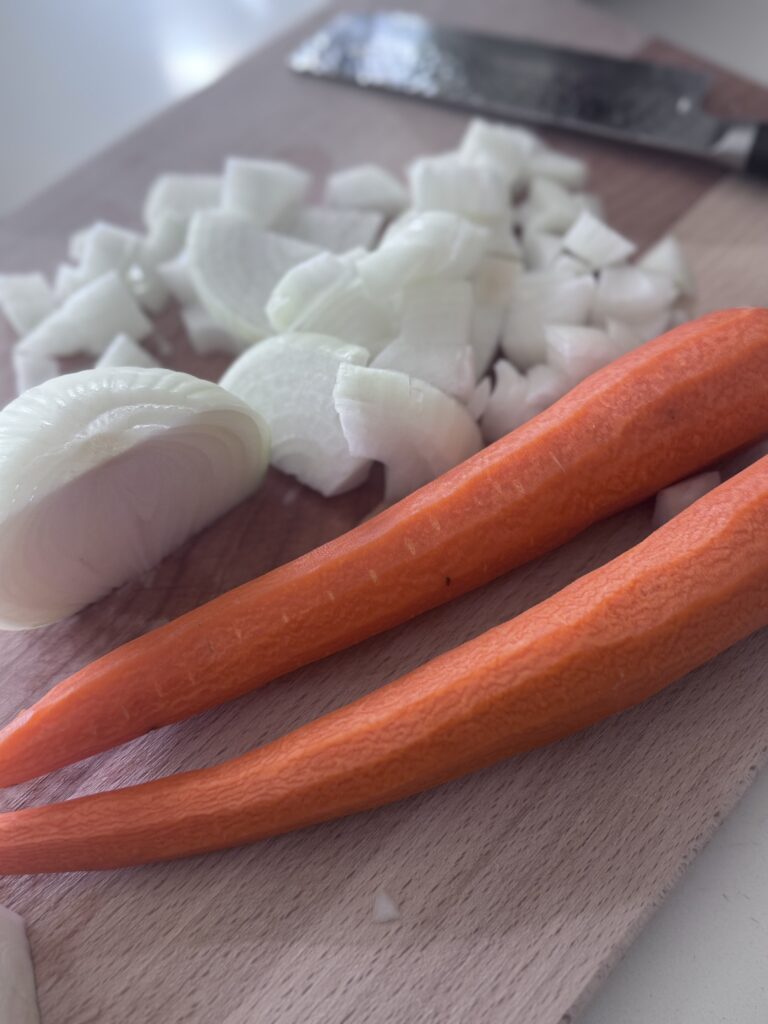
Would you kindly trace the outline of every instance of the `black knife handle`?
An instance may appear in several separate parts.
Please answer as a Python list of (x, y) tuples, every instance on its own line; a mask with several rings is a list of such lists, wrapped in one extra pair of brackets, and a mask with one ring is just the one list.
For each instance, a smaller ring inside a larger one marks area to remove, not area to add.
[(757, 132), (745, 165), (745, 169), (748, 174), (759, 178), (768, 179), (768, 123), (764, 123), (757, 126)]

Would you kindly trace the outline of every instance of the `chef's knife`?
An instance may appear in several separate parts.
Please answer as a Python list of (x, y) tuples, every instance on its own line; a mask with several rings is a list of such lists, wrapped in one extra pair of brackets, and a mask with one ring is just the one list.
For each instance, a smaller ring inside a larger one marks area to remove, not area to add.
[(706, 159), (736, 169), (768, 178), (768, 124), (722, 120), (706, 112), (702, 104), (712, 82), (706, 74), (659, 63), (619, 59), (441, 26), (408, 12), (340, 13), (292, 53), (289, 66), (297, 72), (354, 83), (469, 110), (482, 115), (565, 128)]

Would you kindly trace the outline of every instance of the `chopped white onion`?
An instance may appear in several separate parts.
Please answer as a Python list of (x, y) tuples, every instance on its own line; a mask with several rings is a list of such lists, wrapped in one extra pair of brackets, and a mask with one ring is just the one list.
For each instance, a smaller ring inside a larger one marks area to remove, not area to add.
[(375, 923), (385, 924), (394, 922), (400, 920), (400, 914), (398, 906), (389, 894), (383, 891), (380, 891), (375, 895), (373, 909), (373, 919)]
[(359, 269), (364, 282), (372, 294), (388, 295), (413, 281), (437, 278), (454, 280), (467, 277), (475, 270), (484, 253), (488, 236), (487, 232), (457, 215), (442, 211), (428, 211), (412, 219), (390, 240), (360, 260)]
[(324, 334), (355, 344), (363, 345), (371, 352), (379, 352), (396, 333), (395, 322), (391, 310), (376, 302), (365, 288), (355, 262), (329, 253), (320, 253), (288, 271), (274, 287), (267, 304), (267, 314), (272, 325), (278, 332), (306, 332)]
[(662, 311), (661, 313), (646, 320), (629, 323), (612, 319), (606, 319), (606, 328), (610, 339), (618, 354), (623, 354), (663, 334), (669, 328), (669, 315), (667, 311)]
[(383, 217), (379, 212), (371, 210), (366, 211), (319, 206), (310, 206), (302, 208), (280, 222), (279, 229), (282, 233), (302, 240), (334, 253), (344, 253), (357, 248), (365, 250), (372, 248), (382, 229)]
[(334, 401), (350, 451), (358, 456), (377, 460), (385, 464), (385, 501), (390, 503), (398, 500), (477, 452), (482, 444), (480, 433), (473, 419), (462, 405), (425, 382), (414, 379), (396, 371), (372, 368), (346, 363), (340, 366), (334, 394)]
[(543, 362), (546, 356), (545, 326), (549, 323), (571, 324), (576, 325), (586, 323), (593, 305), (595, 290), (595, 279), (590, 275), (564, 277), (549, 271), (524, 272), (517, 276), (501, 341), (502, 351), (522, 370)]
[(475, 420), (479, 421), (485, 413), (491, 395), (492, 387), (491, 377), (485, 375), (476, 386), (467, 404), (467, 409), (470, 414)]
[(87, 282), (112, 270), (124, 273), (130, 265), (139, 260), (142, 240), (136, 232), (107, 222), (99, 221), (78, 233), (76, 247), (81, 270)]
[(475, 302), (472, 312), (470, 331), (470, 339), (474, 354), (473, 361), (477, 380), (485, 374), (495, 359), (499, 346), (506, 315), (506, 307), (487, 303)]
[(542, 148), (533, 152), (530, 157), (529, 166), (531, 176), (535, 179), (539, 177), (549, 179), (569, 189), (582, 189), (588, 177), (588, 164), (582, 160), (564, 153)]
[(16, 394), (20, 395), (25, 391), (59, 375), (60, 370), (57, 362), (50, 356), (34, 352), (26, 351), (18, 343), (12, 348), (11, 359), (13, 368)]
[(183, 306), (196, 304), (200, 302), (191, 274), (188, 253), (184, 250), (178, 256), (158, 266), (157, 271), (160, 278), (168, 290), (179, 304)]
[(163, 212), (156, 217), (141, 244), (140, 256), (142, 264), (156, 267), (173, 259), (181, 253), (185, 243), (189, 220), (169, 212)]
[(669, 278), (682, 295), (689, 297), (695, 295), (695, 284), (692, 271), (688, 263), (678, 240), (673, 235), (665, 235), (638, 260), (638, 265), (646, 270), (658, 273)]
[(193, 214), (201, 210), (215, 207), (220, 204), (222, 188), (221, 176), (215, 175), (193, 174), (166, 174), (157, 178), (150, 187), (144, 203), (143, 218), (150, 231), (166, 215), (171, 215), (184, 222), (188, 222)]
[(486, 246), (486, 253), (491, 256), (507, 259), (514, 259), (518, 260), (522, 258), (522, 248), (519, 240), (514, 233), (515, 227), (515, 215), (513, 210), (508, 210), (489, 226), (489, 234)]
[(584, 209), (580, 214), (563, 239), (563, 248), (568, 252), (582, 259), (595, 269), (599, 269), (622, 262), (634, 253), (636, 246), (622, 235), (611, 228), (594, 214)]
[(180, 311), (180, 316), (186, 332), (191, 347), (200, 355), (204, 356), (216, 353), (223, 353), (231, 355), (240, 355), (248, 345), (219, 326), (202, 307), (196, 304), (183, 307)]
[(96, 368), (109, 367), (158, 367), (159, 363), (143, 348), (132, 338), (126, 334), (119, 334), (111, 342), (96, 363)]
[(545, 232), (561, 234), (567, 231), (586, 208), (585, 197), (568, 192), (557, 183), (546, 178), (534, 178), (530, 183), (527, 202), (524, 208), (524, 220), (526, 229), (533, 232)]
[(577, 383), (616, 358), (618, 354), (606, 331), (595, 327), (553, 324), (545, 327), (547, 354), (547, 361), (552, 368), (564, 375), (572, 386)]
[(174, 548), (251, 492), (261, 480), (267, 461), (268, 433), (258, 416), (241, 401), (217, 385), (167, 370), (111, 367), (62, 376), (24, 393), (0, 413), (0, 627), (14, 629), (44, 625), (69, 615), (154, 564)]
[(504, 175), (491, 164), (471, 164), (461, 161), (457, 154), (452, 153), (418, 159), (410, 165), (408, 174), (414, 208), (421, 211), (439, 210), (451, 212), (487, 227), (493, 224), (509, 210), (509, 190)]
[(532, 231), (526, 231), (523, 240), (523, 252), (527, 267), (532, 271), (549, 269), (562, 253), (562, 239), (557, 235), (544, 232)]
[(66, 356), (82, 353), (100, 355), (115, 335), (125, 333), (138, 340), (151, 332), (152, 326), (142, 312), (120, 276), (114, 271), (110, 271), (77, 291), (18, 343), (22, 351), (49, 356)]
[(266, 305), (273, 288), (288, 270), (314, 255), (317, 248), (300, 241), (266, 231), (247, 218), (222, 211), (204, 211), (195, 215), (190, 225), (188, 248), (189, 269), (197, 295), (213, 319), (228, 332), (249, 342), (258, 341), (272, 332), (266, 312)]
[(221, 379), (221, 385), (241, 398), (265, 420), (271, 431), (271, 462), (279, 469), (326, 496), (342, 493), (360, 484), (368, 474), (371, 460), (350, 453), (332, 398), (339, 367), (353, 364), (363, 366), (368, 362), (368, 352), (359, 346), (348, 344), (326, 336), (311, 334), (289, 334), (271, 338), (249, 349), (234, 362)]
[(592, 273), (591, 268), (583, 261), (569, 254), (561, 252), (556, 258), (551, 265), (551, 271), (561, 277), (574, 276), (579, 276)]
[(470, 333), (474, 354), (475, 370), (478, 378), (486, 373), (494, 359), (498, 349), (507, 309), (514, 290), (514, 280), (520, 272), (520, 265), (517, 261), (491, 256), (484, 256), (473, 275), (474, 303)]
[(669, 308), (677, 297), (677, 287), (670, 278), (655, 272), (646, 270), (638, 266), (607, 267), (600, 272), (596, 291), (594, 311), (597, 318), (619, 320), (627, 322), (645, 321), (658, 316)]
[(37, 1001), (33, 966), (23, 918), (3, 905), (0, 909), (0, 1020), (5, 1024), (41, 1024)]
[(401, 212), (408, 204), (408, 193), (402, 183), (391, 173), (382, 167), (371, 164), (364, 164), (350, 167), (335, 172), (328, 176), (325, 186), (325, 202), (334, 207), (378, 211), (386, 217), (391, 217)]
[(401, 331), (398, 337), (381, 351), (371, 363), (374, 367), (399, 371), (428, 382), (445, 393), (466, 401), (474, 389), (476, 379), (472, 349), (469, 343), (473, 304), (473, 293), (471, 285), (465, 281), (449, 282), (439, 280), (416, 283), (407, 288), (403, 298)]
[(549, 365), (540, 364), (532, 367), (524, 374), (503, 358), (494, 365), (495, 384), (482, 418), (483, 437), (489, 442), (495, 441), (523, 424), (559, 399), (570, 388), (570, 382), (560, 373)]
[(221, 203), (225, 210), (248, 217), (260, 227), (268, 229), (299, 208), (306, 198), (311, 182), (310, 174), (294, 165), (279, 161), (231, 157), (226, 160), (223, 177)]
[(689, 478), (664, 489), (657, 494), (653, 514), (653, 523), (657, 528), (672, 519), (721, 483), (720, 473), (716, 471), (708, 471)]
[(522, 127), (491, 123), (476, 117), (469, 124), (460, 143), (459, 154), (466, 161), (472, 163), (490, 163), (504, 174), (508, 188), (514, 188), (524, 183), (527, 178), (529, 165), (535, 153), (541, 149), (541, 142), (535, 134)]
[(56, 304), (56, 297), (51, 286), (43, 275), (39, 273), (0, 275), (0, 309), (17, 334), (23, 335), (30, 331), (52, 312)]
[(65, 262), (58, 265), (54, 277), (53, 289), (56, 300), (60, 302), (66, 299), (81, 287), (85, 283), (84, 276), (80, 268)]

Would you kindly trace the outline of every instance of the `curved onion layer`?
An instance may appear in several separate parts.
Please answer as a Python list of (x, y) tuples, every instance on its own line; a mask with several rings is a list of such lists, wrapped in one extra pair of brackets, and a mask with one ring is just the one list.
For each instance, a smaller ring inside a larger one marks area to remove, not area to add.
[(151, 332), (152, 324), (144, 315), (121, 277), (113, 270), (80, 288), (19, 342), (19, 347), (27, 352), (51, 357), (76, 355), (81, 352), (99, 356), (117, 334), (125, 333), (138, 340)]
[(653, 515), (653, 523), (657, 528), (672, 519), (721, 483), (720, 473), (716, 471), (709, 471), (686, 479), (662, 490), (656, 496)]
[(385, 501), (390, 504), (415, 490), (477, 452), (482, 446), (482, 439), (476, 423), (462, 405), (430, 385), (396, 371), (372, 368), (346, 363), (340, 367), (333, 397), (350, 451), (355, 455), (383, 462), (386, 468)]
[(0, 1020), (6, 1024), (41, 1024), (37, 1003), (34, 973), (24, 922), (20, 916), (8, 908), (0, 906)]
[(307, 195), (311, 182), (311, 177), (307, 172), (291, 164), (279, 161), (230, 157), (225, 163), (222, 186), (222, 207), (229, 211), (249, 217), (260, 227), (271, 227), (302, 203)]
[(339, 369), (349, 364), (366, 365), (369, 353), (363, 348), (322, 335), (296, 333), (270, 338), (248, 350), (235, 361), (221, 379), (221, 385), (243, 400), (265, 420), (271, 431), (271, 461), (274, 466), (327, 496), (341, 493), (363, 482), (370, 468), (370, 460), (351, 455), (331, 398)]
[(366, 250), (372, 248), (381, 231), (384, 217), (376, 211), (371, 210), (339, 209), (321, 206), (306, 206), (281, 221), (278, 229), (287, 235), (315, 245), (332, 253), (346, 253), (351, 250), (359, 248)]
[(387, 236), (380, 247), (360, 260), (359, 267), (363, 281), (372, 294), (390, 294), (412, 281), (440, 278), (455, 280), (471, 276), (485, 252), (489, 232), (456, 215), (442, 211), (427, 211), (407, 220), (401, 230)]
[(325, 202), (334, 207), (377, 211), (387, 217), (395, 216), (408, 205), (408, 193), (400, 181), (387, 170), (377, 165), (364, 164), (345, 168), (328, 176), (325, 186)]
[(394, 335), (396, 330), (394, 317), (391, 310), (376, 302), (364, 286), (355, 261), (347, 258), (324, 252), (316, 255), (289, 270), (276, 285), (269, 298), (266, 309), (270, 324), (280, 333), (312, 333), (328, 335), (347, 342), (364, 346), (370, 352), (378, 352)]
[(520, 369), (526, 369), (544, 361), (546, 354), (546, 325), (553, 323), (577, 325), (586, 323), (593, 305), (596, 285), (592, 275), (564, 276), (548, 270), (522, 273), (514, 278), (512, 295), (501, 341), (502, 350)]
[(491, 396), (487, 401), (482, 420), (483, 437), (490, 443), (499, 439), (545, 409), (563, 395), (570, 388), (570, 383), (563, 374), (552, 367), (542, 364), (531, 367), (524, 375), (509, 362), (501, 359), (494, 366), (495, 383)]
[(250, 408), (219, 386), (168, 370), (103, 368), (59, 377), (23, 394), (0, 413), (0, 627), (14, 629), (45, 625), (67, 616), (146, 569), (254, 490), (263, 476), (268, 457), (268, 429)]
[(438, 281), (418, 282), (406, 289), (403, 299), (401, 331), (397, 338), (383, 349), (375, 358), (372, 365), (378, 368), (397, 370), (429, 383), (449, 395), (467, 402), (474, 389), (475, 381), (474, 354), (470, 344), (470, 332), (473, 308), (473, 294), (471, 285), (466, 281), (450, 282)]
[(0, 309), (17, 334), (23, 335), (35, 327), (53, 311), (56, 301), (52, 288), (44, 276), (39, 273), (0, 275)]
[(205, 211), (194, 216), (190, 228), (188, 251), (188, 264), (193, 283), (200, 300), (214, 320), (227, 331), (250, 342), (257, 341), (271, 334), (271, 327), (266, 312), (266, 305), (273, 288), (288, 270), (316, 254), (316, 248), (300, 241), (266, 231), (245, 217), (220, 211)]

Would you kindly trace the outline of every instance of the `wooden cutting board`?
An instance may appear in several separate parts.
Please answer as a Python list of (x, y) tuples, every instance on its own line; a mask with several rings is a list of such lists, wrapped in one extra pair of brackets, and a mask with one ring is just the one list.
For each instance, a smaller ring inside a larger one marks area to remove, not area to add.
[[(257, 1024), (428, 1024), (552, 1024), (571, 1019), (765, 760), (768, 731), (767, 636), (760, 633), (647, 704), (577, 736), (396, 806), (227, 853), (117, 873), (0, 880), (0, 899), (28, 918), (44, 1024), (123, 1024), (127, 1022)], [(293, 77), (284, 68), (285, 53), (311, 26), (305, 26), (247, 61), (213, 87), (169, 111), (0, 224), (1, 269), (50, 268), (63, 257), (67, 234), (98, 217), (134, 224), (148, 181), (161, 170), (215, 170), (227, 153), (274, 155), (303, 163), (318, 173), (359, 160), (376, 160), (396, 169), (415, 154), (454, 146), (465, 124), (460, 114)], [(221, 761), (328, 711), (530, 606), (643, 538), (649, 531), (650, 508), (645, 505), (595, 527), (559, 551), (412, 623), (288, 677), (245, 699), (2, 795), (1, 808), (59, 799)], [(65, 675), (114, 646), (353, 526), (377, 501), (379, 484), (327, 501), (273, 472), (262, 490), (153, 571), (75, 618), (42, 631), (0, 637), (3, 722)], [(702, 282), (701, 307), (766, 301), (768, 284), (763, 271), (768, 219), (766, 188), (725, 178), (716, 170), (680, 160), (550, 133), (552, 142), (589, 158), (611, 222), (644, 245), (677, 223)], [(497, 30), (627, 55), (638, 52), (691, 61), (569, 0), (480, 0), (467, 8), (457, 0), (428, 0), (418, 9), (468, 27)], [(768, 96), (758, 88), (718, 72), (717, 91), (720, 108), (768, 119)], [(158, 322), (158, 334), (174, 342), (174, 366), (214, 377), (221, 365), (191, 356), (173, 311)], [(372, 922), (372, 898), (382, 888), (400, 904), (401, 921), (385, 926)], [(12, 335), (0, 327), (4, 371)]]

